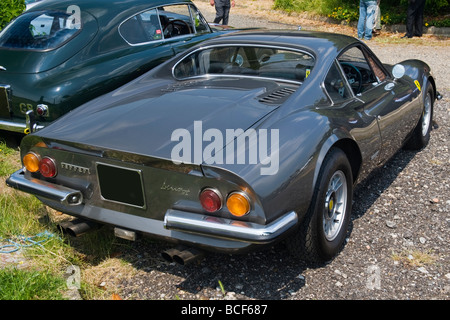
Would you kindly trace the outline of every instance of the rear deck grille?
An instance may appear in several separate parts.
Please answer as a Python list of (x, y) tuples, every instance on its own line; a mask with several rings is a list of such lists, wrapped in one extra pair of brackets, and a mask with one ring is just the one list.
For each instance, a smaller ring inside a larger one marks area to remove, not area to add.
[(272, 92), (265, 96), (259, 99), (259, 102), (266, 104), (275, 105), (283, 103), (288, 97), (296, 91), (295, 89), (291, 88), (285, 87)]

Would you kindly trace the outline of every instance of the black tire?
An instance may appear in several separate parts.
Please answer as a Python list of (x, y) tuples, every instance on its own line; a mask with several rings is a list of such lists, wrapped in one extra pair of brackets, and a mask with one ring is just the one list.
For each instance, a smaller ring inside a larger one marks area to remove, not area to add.
[[(287, 239), (287, 246), (292, 255), (308, 263), (323, 263), (330, 260), (339, 253), (347, 236), (347, 232), (350, 220), (353, 194), (353, 180), (351, 167), (345, 153), (340, 149), (332, 148), (326, 156), (320, 171), (309, 210), (296, 232)], [(333, 183), (343, 183), (339, 188)], [(326, 229), (327, 224), (336, 227)], [(343, 202), (340, 207), (336, 200)], [(334, 218), (332, 222), (330, 218)]]
[(428, 83), (424, 95), (423, 108), (421, 117), (410, 138), (407, 142), (405, 147), (408, 149), (419, 150), (425, 147), (428, 143), (430, 139), (430, 134), (432, 127), (433, 114), (434, 104), (434, 91), (430, 83)]

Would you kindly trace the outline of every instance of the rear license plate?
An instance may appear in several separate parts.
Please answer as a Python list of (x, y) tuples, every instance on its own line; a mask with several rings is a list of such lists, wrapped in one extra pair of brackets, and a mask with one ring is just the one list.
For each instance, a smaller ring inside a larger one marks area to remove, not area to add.
[(97, 163), (97, 172), (101, 195), (104, 199), (115, 202), (142, 208), (145, 208), (145, 203), (142, 179), (142, 172), (138, 170), (124, 168), (105, 164)]
[(0, 86), (0, 117), (10, 117), (9, 95), (8, 90), (9, 92), (9, 86), (1, 85)]

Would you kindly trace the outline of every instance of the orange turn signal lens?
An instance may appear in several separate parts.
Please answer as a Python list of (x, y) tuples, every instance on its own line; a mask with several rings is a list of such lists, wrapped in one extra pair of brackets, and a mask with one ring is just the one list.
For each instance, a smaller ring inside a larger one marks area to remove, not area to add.
[(228, 196), (227, 201), (227, 207), (231, 214), (232, 214), (239, 217), (243, 216), (249, 213), (250, 209), (250, 203), (249, 199), (244, 193), (240, 192), (233, 192)]
[(39, 142), (35, 145), (33, 146), (35, 147), (48, 148), (48, 146), (42, 141)]
[(30, 172), (35, 172), (39, 171), (40, 163), (41, 160), (39, 155), (33, 152), (28, 152), (23, 158), (23, 163), (26, 169)]

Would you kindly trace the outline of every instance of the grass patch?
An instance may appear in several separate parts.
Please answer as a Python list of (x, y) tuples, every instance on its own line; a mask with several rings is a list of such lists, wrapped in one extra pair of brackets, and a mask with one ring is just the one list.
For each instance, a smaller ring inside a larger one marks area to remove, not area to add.
[(405, 266), (410, 267), (425, 267), (423, 266), (434, 264), (438, 259), (434, 253), (430, 250), (424, 252), (419, 250), (413, 250), (411, 251), (404, 251), (400, 253), (393, 253), (392, 258), (396, 261), (401, 263)]
[[(314, 1), (306, 0), (274, 0), (274, 9), (282, 10), (289, 13), (296, 12), (307, 12), (323, 16), (327, 16), (338, 21), (357, 21), (359, 17), (359, 1), (347, 0), (318, 0)], [(444, 0), (427, 3), (424, 14), (425, 15), (424, 24), (427, 27), (431, 26), (440, 27), (450, 27), (450, 20), (448, 16), (450, 8), (448, 0)], [(408, 4), (406, 0), (385, 0), (380, 3), (382, 23), (387, 25), (398, 24), (405, 24), (406, 20), (406, 13)]]
[(19, 155), (18, 151), (7, 146), (5, 142), (0, 140), (0, 177), (4, 177), (8, 176), (12, 173), (20, 168), (20, 164)]
[(41, 215), (44, 209), (42, 203), (34, 197), (26, 194), (15, 191), (9, 192), (0, 193), (0, 238), (8, 238), (12, 236), (25, 235), (33, 235), (43, 231), (38, 219), (34, 219), (36, 215)]
[[(68, 289), (66, 281), (68, 267), (75, 266), (80, 267), (80, 287), (79, 292), (83, 299), (93, 300), (100, 299), (109, 299), (118, 293), (112, 284), (117, 283), (120, 277), (132, 275), (134, 267), (110, 258), (128, 246), (128, 242), (114, 237), (112, 230), (105, 227), (87, 234), (79, 238), (72, 238), (59, 232), (57, 225), (60, 221), (71, 219), (71, 217), (60, 213), (46, 206), (34, 196), (13, 189), (6, 186), (5, 179), (12, 173), (21, 167), (18, 149), (9, 147), (0, 136), (0, 249), (14, 241), (20, 249), (20, 260), (25, 262), (18, 269), (13, 262), (5, 267), (0, 266), (0, 300), (28, 300), (41, 299), (45, 300), (64, 299), (64, 291)], [(99, 286), (98, 279), (109, 279), (115, 277), (114, 281), (107, 280), (108, 286)], [(9, 251), (15, 248), (7, 247), (2, 251)], [(3, 256), (11, 253), (0, 253)]]
[(63, 299), (63, 292), (65, 288), (65, 282), (62, 278), (58, 277), (47, 271), (31, 271), (12, 268), (6, 268), (4, 269), (0, 269), (0, 300), (59, 300)]

